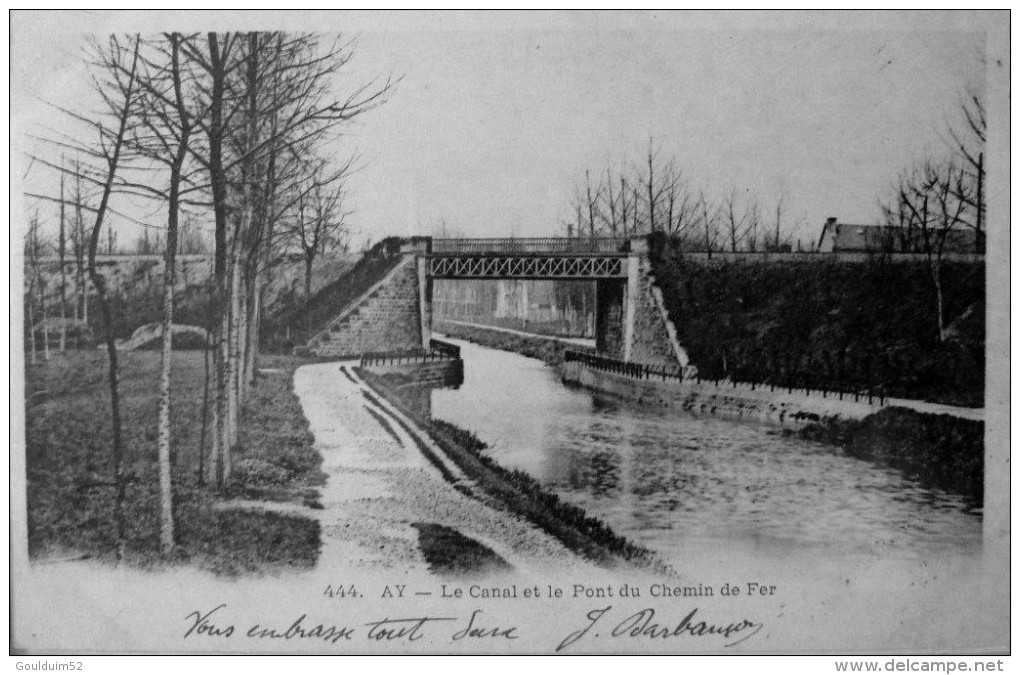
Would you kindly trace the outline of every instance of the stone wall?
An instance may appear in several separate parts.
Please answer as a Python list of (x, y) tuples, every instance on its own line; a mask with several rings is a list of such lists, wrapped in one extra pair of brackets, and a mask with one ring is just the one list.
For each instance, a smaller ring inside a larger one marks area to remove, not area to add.
[(415, 256), (406, 256), (388, 275), (308, 341), (309, 353), (321, 356), (355, 356), (368, 352), (413, 350), (422, 348), (422, 330), (419, 303), (419, 277)]
[[(628, 264), (638, 264), (639, 268), (629, 275), (627, 285), (599, 282), (597, 324), (597, 350), (599, 354), (611, 358), (653, 365), (688, 366), (687, 355), (679, 344), (676, 330), (666, 313), (660, 290), (655, 285), (648, 261), (643, 258), (632, 258)], [(634, 303), (633, 328), (630, 353), (626, 354), (626, 304), (628, 299)], [(629, 284), (636, 284), (636, 289), (630, 289)]]
[(810, 395), (790, 394), (780, 391), (768, 391), (762, 388), (752, 389), (746, 385), (721, 382), (717, 385), (710, 382), (645, 380), (591, 369), (578, 362), (567, 362), (558, 367), (563, 381), (633, 402), (682, 410), (695, 414), (712, 416), (796, 429), (830, 418), (861, 419), (881, 409), (881, 405), (867, 403), (865, 399), (859, 401), (839, 400), (830, 395), (826, 398), (819, 393)]

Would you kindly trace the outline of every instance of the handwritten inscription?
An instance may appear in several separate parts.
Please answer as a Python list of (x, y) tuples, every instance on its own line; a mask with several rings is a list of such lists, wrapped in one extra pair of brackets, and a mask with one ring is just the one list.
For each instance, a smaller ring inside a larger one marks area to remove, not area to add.
[[(184, 639), (228, 640), (241, 635), (256, 640), (316, 640), (332, 644), (351, 641), (360, 637), (372, 642), (401, 643), (407, 644), (416, 643), (432, 633), (433, 638), (446, 639), (451, 643), (482, 640), (489, 642), (517, 640), (522, 637), (517, 626), (492, 621), (479, 609), (474, 609), (467, 618), (448, 616), (386, 617), (353, 625), (316, 622), (303, 613), (293, 620), (276, 624), (264, 621), (242, 624), (242, 628), (227, 619), (227, 604), (221, 604), (209, 610), (195, 610), (185, 616)], [(716, 639), (721, 647), (732, 647), (757, 634), (765, 625), (746, 618), (708, 621), (699, 616), (698, 608), (666, 618), (659, 617), (654, 608), (645, 608), (636, 612), (617, 610), (614, 614), (612, 605), (587, 611), (579, 627), (569, 632), (554, 649), (558, 652), (573, 646), (582, 640), (588, 641), (621, 638), (660, 640), (681, 638)]]
[[(284, 628), (254, 622), (244, 633), (247, 638), (282, 640), (309, 639), (321, 640), (333, 644), (343, 641), (350, 641), (359, 633), (356, 627), (310, 622), (304, 613)], [(423, 617), (384, 618), (363, 623), (365, 639), (376, 642), (416, 642), (425, 637), (427, 628), (433, 625), (460, 621), (456, 617), (421, 616)], [(186, 629), (183, 635), (185, 639), (198, 637), (228, 639), (237, 634), (237, 627), (221, 619), (227, 604), (221, 604), (208, 611), (194, 611), (185, 616)], [(488, 624), (482, 617), (482, 610), (477, 609), (447, 637), (454, 642), (467, 639), (486, 639), (515, 640), (519, 638), (517, 626), (499, 626)]]

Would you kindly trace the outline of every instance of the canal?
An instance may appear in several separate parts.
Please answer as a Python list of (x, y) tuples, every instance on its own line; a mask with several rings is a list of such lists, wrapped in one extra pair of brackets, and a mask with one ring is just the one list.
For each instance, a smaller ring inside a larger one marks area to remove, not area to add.
[(615, 531), (658, 553), (666, 563), (682, 570), (694, 563), (711, 568), (725, 561), (754, 561), (754, 570), (765, 566), (788, 571), (791, 565), (805, 565), (805, 573), (825, 575), (824, 569), (876, 563), (912, 566), (936, 559), (964, 561), (981, 553), (981, 515), (969, 509), (961, 497), (924, 488), (891, 469), (840, 455), (835, 447), (799, 439), (772, 428), (633, 405), (561, 384), (553, 368), (537, 360), (452, 339), (461, 347), (465, 365), (463, 386), (432, 392), (432, 415), (472, 431), (490, 445), (490, 456), (506, 467), (526, 471), (559, 496), (607, 522)]

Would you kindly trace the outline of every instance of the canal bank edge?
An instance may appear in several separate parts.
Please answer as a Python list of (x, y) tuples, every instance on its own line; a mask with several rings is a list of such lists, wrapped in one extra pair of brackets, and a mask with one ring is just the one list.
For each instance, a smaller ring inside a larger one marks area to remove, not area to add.
[(559, 363), (557, 371), (564, 382), (639, 403), (679, 409), (690, 413), (765, 424), (796, 430), (834, 418), (860, 420), (880, 409), (879, 405), (869, 405), (866, 399), (855, 401), (848, 396), (842, 401), (833, 394), (823, 397), (820, 393), (811, 396), (775, 391), (722, 381), (718, 383), (670, 380), (638, 379), (625, 375), (590, 368), (577, 361)]
[(726, 383), (642, 380), (589, 368), (578, 361), (559, 363), (557, 370), (564, 382), (633, 402), (681, 410), (696, 415), (706, 415), (779, 427), (805, 438), (841, 447), (847, 455), (893, 467), (927, 487), (936, 487), (962, 495), (975, 507), (980, 508), (984, 501), (984, 422), (943, 414), (932, 414), (901, 407), (883, 407), (868, 404), (864, 398), (858, 401), (816, 395), (802, 395)]

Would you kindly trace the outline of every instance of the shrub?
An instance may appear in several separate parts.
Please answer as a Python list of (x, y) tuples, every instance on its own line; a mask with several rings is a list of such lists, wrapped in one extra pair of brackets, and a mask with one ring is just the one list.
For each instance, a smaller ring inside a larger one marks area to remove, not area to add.
[(290, 472), (283, 468), (264, 460), (255, 458), (249, 458), (238, 461), (234, 467), (234, 478), (237, 482), (248, 485), (280, 485), (286, 483), (290, 477)]

